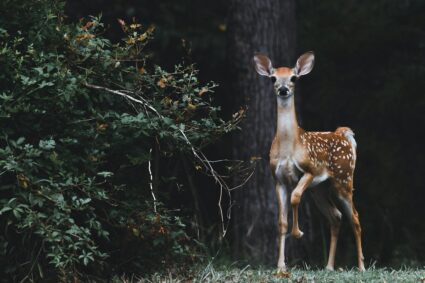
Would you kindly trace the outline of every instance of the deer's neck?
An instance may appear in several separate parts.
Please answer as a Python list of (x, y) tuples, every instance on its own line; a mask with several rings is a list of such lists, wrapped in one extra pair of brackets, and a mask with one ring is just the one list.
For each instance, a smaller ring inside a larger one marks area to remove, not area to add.
[(277, 98), (277, 121), (276, 138), (279, 145), (279, 149), (280, 153), (289, 155), (294, 152), (297, 143), (299, 139), (299, 129), (297, 120), (296, 116), (294, 96), (289, 97), (291, 98), (285, 99)]

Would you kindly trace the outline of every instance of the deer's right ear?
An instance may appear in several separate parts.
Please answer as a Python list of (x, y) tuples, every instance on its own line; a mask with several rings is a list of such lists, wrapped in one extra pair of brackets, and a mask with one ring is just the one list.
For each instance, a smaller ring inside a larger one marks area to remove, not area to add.
[(272, 63), (271, 62), (269, 58), (265, 55), (261, 54), (258, 54), (254, 56), (255, 70), (256, 68), (257, 73), (263, 76), (271, 76), (273, 71)]

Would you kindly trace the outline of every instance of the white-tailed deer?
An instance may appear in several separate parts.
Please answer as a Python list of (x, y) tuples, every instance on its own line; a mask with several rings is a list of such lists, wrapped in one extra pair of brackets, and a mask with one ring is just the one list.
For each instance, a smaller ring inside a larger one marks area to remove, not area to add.
[[(337, 128), (334, 132), (308, 132), (299, 127), (296, 117), (294, 96), (295, 84), (298, 78), (309, 73), (312, 69), (314, 64), (314, 52), (307, 52), (299, 57), (294, 68), (281, 67), (273, 68), (271, 61), (267, 56), (259, 54), (254, 56), (255, 68), (258, 74), (271, 78), (277, 99), (277, 130), (270, 151), (270, 166), (275, 180), (279, 211), (279, 247), (278, 272), (286, 270), (284, 251), (285, 247), (285, 236), (288, 226), (287, 220), (289, 200), (293, 210), (293, 223), (291, 235), (299, 239), (303, 234), (298, 227), (298, 207), (303, 193), (307, 188), (312, 187), (328, 179), (343, 208), (344, 212), (352, 222), (358, 257), (358, 266), (361, 271), (365, 271), (361, 240), (361, 228), (358, 214), (353, 203), (353, 176), (356, 159), (356, 143), (353, 132), (350, 128), (344, 127)], [(331, 199), (320, 190), (312, 194), (319, 209), (329, 221), (331, 238), (327, 268), (333, 271), (338, 234), (342, 215)]]

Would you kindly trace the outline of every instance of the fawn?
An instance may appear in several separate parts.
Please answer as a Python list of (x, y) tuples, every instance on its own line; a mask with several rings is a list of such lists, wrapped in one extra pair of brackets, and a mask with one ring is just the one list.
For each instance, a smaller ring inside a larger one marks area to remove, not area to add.
[[(277, 102), (277, 130), (270, 151), (270, 165), (275, 182), (279, 212), (278, 216), (279, 242), (278, 273), (286, 270), (284, 250), (285, 246), (285, 237), (288, 227), (287, 221), (289, 200), (293, 210), (293, 224), (291, 234), (299, 239), (303, 234), (298, 225), (298, 208), (303, 192), (307, 189), (329, 179), (333, 190), (341, 202), (344, 212), (352, 222), (356, 245), (359, 270), (365, 271), (361, 240), (361, 228), (358, 214), (353, 203), (353, 176), (356, 159), (356, 143), (353, 132), (350, 128), (344, 127), (337, 128), (334, 132), (312, 132), (306, 131), (299, 127), (296, 117), (294, 96), (295, 84), (299, 77), (310, 73), (314, 64), (314, 52), (307, 52), (299, 57), (294, 68), (283, 67), (274, 68), (269, 58), (261, 53), (254, 56), (255, 69), (260, 75), (269, 77), (274, 85)], [(318, 207), (325, 216), (329, 222), (331, 235), (328, 262), (326, 268), (330, 270), (334, 269), (336, 247), (342, 214), (331, 199), (319, 189), (312, 195)]]

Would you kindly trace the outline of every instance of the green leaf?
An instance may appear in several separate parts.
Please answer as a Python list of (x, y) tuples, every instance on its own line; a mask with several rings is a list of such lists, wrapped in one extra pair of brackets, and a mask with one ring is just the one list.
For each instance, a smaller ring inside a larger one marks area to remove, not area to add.
[(114, 175), (113, 172), (103, 171), (101, 172), (99, 172), (96, 174), (105, 178), (108, 178), (113, 176)]
[(51, 150), (55, 148), (56, 144), (55, 140), (51, 139), (47, 140), (40, 140), (39, 143), (39, 147), (44, 150)]
[(1, 215), (6, 212), (12, 210), (12, 208), (10, 207), (3, 207), (0, 211), (0, 215)]

